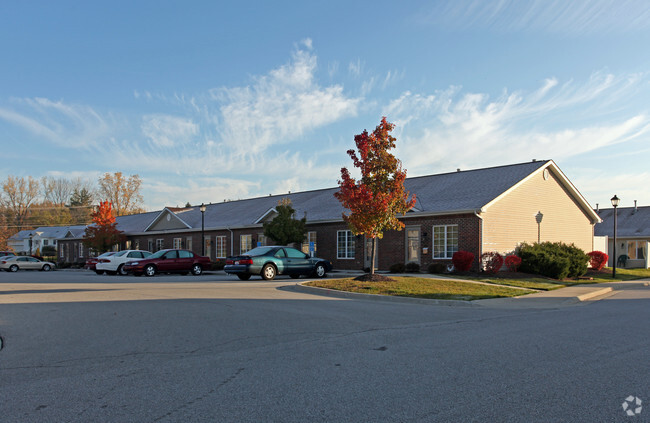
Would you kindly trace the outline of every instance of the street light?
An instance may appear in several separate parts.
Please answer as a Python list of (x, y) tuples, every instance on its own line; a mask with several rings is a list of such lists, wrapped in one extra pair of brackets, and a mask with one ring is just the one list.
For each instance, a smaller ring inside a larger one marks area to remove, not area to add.
[(541, 241), (541, 223), (543, 218), (543, 214), (539, 210), (538, 212), (535, 217), (536, 221), (538, 225), (538, 245)]
[(30, 257), (32, 255), (33, 237), (33, 233), (29, 233), (29, 253)]
[(617, 238), (617, 208), (621, 200), (615, 195), (611, 199), (611, 203), (614, 208), (614, 230), (613, 253), (613, 278), (617, 277), (616, 276), (616, 272), (617, 258), (616, 254)]
[(202, 213), (201, 226), (202, 246), (202, 256), (206, 255), (205, 254), (205, 245), (204, 226), (204, 215), (206, 210), (206, 206), (202, 203), (200, 207), (201, 215)]

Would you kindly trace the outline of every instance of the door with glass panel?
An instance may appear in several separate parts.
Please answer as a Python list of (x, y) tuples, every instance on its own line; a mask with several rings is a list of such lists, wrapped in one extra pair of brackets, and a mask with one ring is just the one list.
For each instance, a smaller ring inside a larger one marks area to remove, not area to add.
[(407, 227), (406, 232), (407, 241), (406, 244), (406, 263), (412, 262), (420, 264), (420, 228), (411, 227)]

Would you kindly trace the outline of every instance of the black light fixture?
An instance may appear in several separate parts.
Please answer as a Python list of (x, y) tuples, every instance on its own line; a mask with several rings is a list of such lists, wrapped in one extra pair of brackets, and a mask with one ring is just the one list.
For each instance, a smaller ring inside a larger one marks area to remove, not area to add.
[(201, 219), (201, 223), (202, 251), (202, 256), (206, 255), (205, 254), (205, 245), (204, 224), (204, 215), (206, 210), (206, 206), (203, 202), (200, 207), (201, 214), (202, 218)]
[(538, 245), (541, 241), (541, 223), (543, 219), (543, 215), (540, 210), (538, 212), (535, 216), (536, 221), (538, 225)]
[(611, 203), (614, 208), (614, 230), (613, 253), (613, 278), (617, 277), (616, 276), (616, 272), (617, 258), (616, 254), (617, 234), (617, 208), (621, 200), (615, 195), (611, 199)]

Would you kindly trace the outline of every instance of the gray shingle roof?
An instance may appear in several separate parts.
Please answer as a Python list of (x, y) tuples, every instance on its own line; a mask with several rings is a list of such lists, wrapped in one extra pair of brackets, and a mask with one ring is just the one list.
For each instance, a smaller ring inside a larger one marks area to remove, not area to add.
[[(638, 207), (635, 212), (635, 207), (623, 208), (619, 207), (617, 210), (617, 237), (626, 238), (642, 237), (643, 238), (650, 238), (650, 205), (643, 207)], [(595, 225), (595, 236), (606, 236), (613, 237), (614, 225), (614, 208), (608, 209), (601, 209), (598, 213), (603, 222)]]

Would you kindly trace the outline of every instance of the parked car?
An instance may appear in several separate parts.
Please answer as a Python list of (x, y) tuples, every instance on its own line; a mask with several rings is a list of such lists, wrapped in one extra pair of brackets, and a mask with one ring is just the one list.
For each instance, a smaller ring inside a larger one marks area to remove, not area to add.
[(179, 273), (186, 274), (190, 272), (197, 276), (202, 274), (203, 270), (210, 267), (211, 263), (209, 257), (200, 256), (188, 250), (170, 249), (164, 249), (156, 252), (144, 259), (131, 261), (127, 262), (123, 267), (123, 271), (139, 276), (143, 274), (147, 276), (153, 276), (157, 273)]
[(128, 261), (132, 261), (138, 259), (146, 258), (150, 256), (152, 252), (140, 250), (123, 250), (105, 257), (101, 257), (96, 264), (95, 271), (97, 274), (101, 274), (105, 272), (108, 274), (115, 274), (126, 275), (127, 273), (123, 268)]
[(0, 261), (0, 269), (10, 272), (15, 272), (21, 269), (26, 270), (36, 270), (49, 271), (55, 267), (54, 263), (43, 261), (33, 257), (25, 256), (5, 256)]
[(0, 257), (11, 256), (15, 256), (15, 253), (11, 251), (0, 251)]
[(332, 271), (332, 265), (330, 261), (315, 257), (310, 257), (310, 255), (294, 248), (282, 246), (263, 246), (252, 249), (243, 255), (227, 258), (224, 269), (225, 273), (237, 275), (242, 280), (248, 280), (253, 275), (259, 275), (266, 280), (273, 280), (277, 274), (287, 274), (293, 278), (297, 278), (301, 275), (313, 275), (320, 278), (325, 277), (327, 272)]
[(113, 255), (117, 253), (112, 251), (110, 252), (106, 252), (96, 257), (92, 257), (87, 259), (85, 263), (84, 268), (95, 271), (96, 269), (96, 265), (100, 259), (112, 256)]

